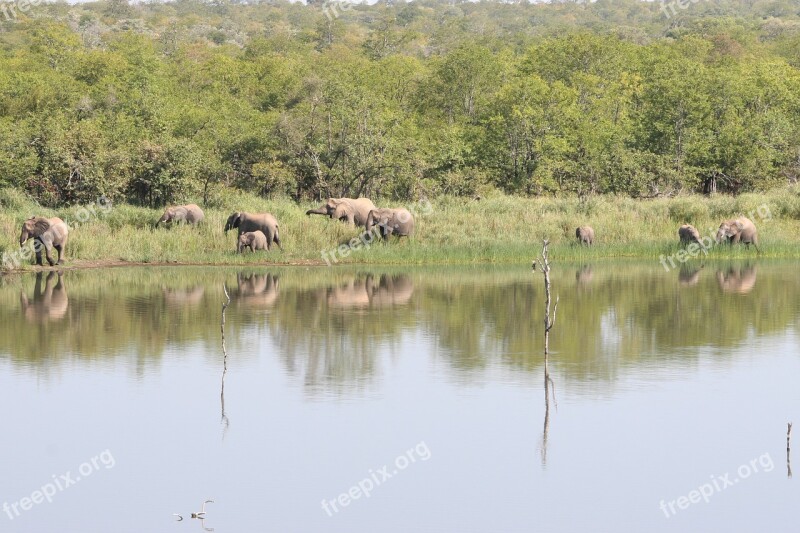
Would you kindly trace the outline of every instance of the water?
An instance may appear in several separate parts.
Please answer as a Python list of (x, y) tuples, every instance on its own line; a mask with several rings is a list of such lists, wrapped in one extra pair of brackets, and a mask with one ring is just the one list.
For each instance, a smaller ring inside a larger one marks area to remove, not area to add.
[[(4, 404), (0, 528), (3, 532), (201, 531), (369, 532), (676, 531), (792, 531), (799, 480), (787, 477), (786, 422), (800, 419), (799, 355), (800, 277), (793, 263), (706, 264), (703, 269), (666, 272), (659, 264), (555, 265), (553, 287), (560, 300), (551, 339), (550, 398), (545, 402), (542, 323), (544, 294), (541, 274), (525, 268), (379, 269), (108, 269), (10, 277), (0, 280), (0, 394)], [(225, 289), (232, 299), (225, 312), (225, 360), (220, 332)], [(207, 499), (205, 519), (191, 519)]]

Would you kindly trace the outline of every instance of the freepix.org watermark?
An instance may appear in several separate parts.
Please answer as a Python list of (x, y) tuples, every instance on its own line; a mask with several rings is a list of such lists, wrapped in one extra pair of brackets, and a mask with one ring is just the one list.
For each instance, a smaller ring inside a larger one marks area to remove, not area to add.
[(667, 519), (673, 516), (679, 511), (687, 509), (691, 505), (703, 501), (708, 504), (713, 496), (760, 472), (771, 472), (775, 466), (769, 453), (765, 453), (740, 466), (736, 469), (736, 476), (732, 477), (732, 473), (726, 473), (722, 475), (710, 475), (710, 482), (703, 484), (683, 495), (668, 501), (660, 500), (659, 507)]
[(330, 517), (360, 498), (369, 498), (373, 490), (418, 461), (426, 461), (431, 458), (431, 453), (426, 443), (422, 441), (415, 446), (396, 458), (391, 465), (386, 465), (376, 470), (370, 469), (368, 473), (369, 475), (331, 500), (322, 499), (321, 507)]
[(34, 506), (46, 501), (50, 503), (58, 492), (62, 492), (98, 471), (103, 467), (107, 469), (113, 468), (116, 463), (112, 453), (108, 449), (79, 465), (77, 474), (71, 471), (58, 475), (53, 475), (52, 480), (44, 484), (38, 489), (33, 491), (30, 496), (26, 496), (15, 502), (3, 502), (2, 510), (9, 520), (13, 520), (21, 515), (21, 512), (31, 510)]
[(54, 0), (18, 0), (14, 1), (0, 1), (0, 11), (3, 15), (6, 21), (17, 21), (18, 16), (18, 12), (27, 13), (32, 7), (36, 7), (43, 4), (55, 3)]

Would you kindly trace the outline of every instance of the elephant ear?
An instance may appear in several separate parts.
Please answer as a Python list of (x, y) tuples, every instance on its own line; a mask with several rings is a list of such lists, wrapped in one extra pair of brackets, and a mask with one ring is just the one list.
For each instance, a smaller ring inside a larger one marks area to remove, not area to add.
[(225, 225), (224, 230), (226, 232), (235, 227), (234, 225), (234, 221), (238, 218), (239, 214), (238, 212), (233, 212), (228, 218)]
[(48, 219), (41, 217), (36, 217), (32, 220), (34, 220), (32, 233), (35, 237), (39, 237), (49, 230), (51, 227), (50, 221)]
[(744, 230), (744, 226), (743, 222), (739, 219), (737, 219), (734, 223), (733, 225), (736, 230), (737, 234), (738, 233)]
[(231, 222), (231, 228), (239, 228), (241, 223), (241, 213), (237, 212), (232, 215), (230, 220)]

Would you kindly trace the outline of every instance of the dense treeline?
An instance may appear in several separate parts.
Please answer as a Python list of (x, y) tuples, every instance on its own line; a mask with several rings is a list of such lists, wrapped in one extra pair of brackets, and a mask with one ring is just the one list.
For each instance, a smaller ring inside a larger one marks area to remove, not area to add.
[(424, 1), (372, 5), (200, 2), (185, 0), (163, 4), (132, 5), (113, 0), (79, 5), (49, 4), (0, 18), (0, 186), (21, 187), (47, 206), (89, 201), (100, 195), (150, 206), (193, 198), (212, 206), (221, 188), (236, 187), (263, 195), (287, 195), (296, 199), (349, 195), (402, 200), (441, 194), (472, 195), (492, 188), (524, 195), (610, 193), (647, 197), (686, 191), (749, 191), (796, 181), (800, 168), (800, 8), (792, 2), (698, 2), (667, 16), (661, 4), (632, 0), (542, 5)]

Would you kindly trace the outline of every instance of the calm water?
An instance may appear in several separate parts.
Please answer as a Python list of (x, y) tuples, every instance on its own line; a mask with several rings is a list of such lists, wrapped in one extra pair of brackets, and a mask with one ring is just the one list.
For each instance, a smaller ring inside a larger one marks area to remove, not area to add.
[[(708, 264), (703, 269), (666, 272), (657, 264), (555, 265), (552, 282), (561, 302), (551, 340), (551, 397), (546, 403), (542, 349), (543, 285), (541, 275), (524, 268), (424, 269), (120, 269), (19, 276), (0, 280), (0, 396), (4, 404), (0, 532), (217, 531), (346, 532), (711, 531), (796, 531), (800, 455), (796, 455), (797, 480), (787, 477), (786, 422), (800, 419), (800, 276), (790, 263)], [(224, 286), (232, 299), (225, 312), (225, 359), (221, 331)], [(208, 498), (205, 521), (189, 518)]]

